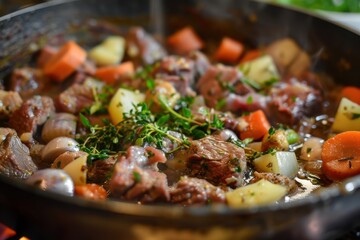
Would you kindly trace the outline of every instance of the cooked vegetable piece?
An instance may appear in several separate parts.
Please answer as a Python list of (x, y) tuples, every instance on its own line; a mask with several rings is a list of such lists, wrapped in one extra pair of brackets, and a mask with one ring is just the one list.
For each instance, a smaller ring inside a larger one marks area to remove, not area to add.
[(243, 63), (248, 62), (260, 57), (262, 54), (262, 52), (260, 50), (256, 49), (254, 50), (253, 50), (246, 52), (246, 54), (242, 58), (240, 62), (241, 63)]
[(151, 110), (154, 112), (158, 112), (162, 110), (161, 104), (159, 100), (159, 96), (166, 100), (167, 103), (172, 109), (180, 97), (180, 95), (176, 90), (173, 85), (169, 82), (161, 80), (155, 80), (153, 89), (149, 89), (146, 93), (146, 99), (145, 99), (149, 106), (151, 106)]
[(273, 153), (269, 153), (259, 157), (253, 160), (253, 163), (256, 170), (260, 172), (265, 172), (280, 173), (278, 174), (284, 175), (290, 178), (294, 178), (299, 170), (299, 166), (294, 152), (287, 152), (280, 151)]
[(279, 81), (280, 77), (279, 72), (278, 74), (277, 68), (271, 56), (267, 55), (265, 55), (250, 61), (240, 64), (240, 68), (244, 73), (244, 75), (249, 79), (247, 80), (252, 81), (258, 84), (263, 87), (271, 86), (273, 83)]
[(346, 98), (342, 98), (339, 106), (332, 126), (332, 130), (336, 132), (353, 131), (360, 131), (360, 105), (353, 102)]
[(341, 92), (340, 96), (344, 97), (355, 103), (360, 105), (360, 88), (353, 86), (347, 86), (342, 89)]
[(221, 42), (215, 54), (215, 58), (219, 61), (230, 62), (235, 62), (239, 59), (243, 52), (244, 48), (243, 44), (233, 39), (228, 37), (224, 37)]
[(88, 172), (87, 165), (87, 155), (85, 155), (78, 158), (66, 165), (63, 169), (71, 178), (73, 181), (75, 185), (79, 185), (86, 184), (87, 178), (87, 170)]
[(266, 151), (270, 149), (272, 149), (280, 151), (287, 151), (289, 148), (289, 144), (286, 135), (285, 131), (280, 129), (276, 130), (272, 128), (270, 128), (267, 134), (263, 137), (262, 144), (262, 151)]
[(36, 171), (33, 175), (29, 177), (26, 181), (27, 184), (32, 185), (43, 190), (48, 191), (54, 192), (68, 196), (73, 196), (74, 192), (74, 184), (72, 180), (68, 174), (64, 171), (59, 169), (41, 169), (43, 170)]
[(287, 192), (287, 188), (278, 184), (274, 184), (262, 178), (261, 180), (255, 183), (247, 185), (248, 186), (238, 188), (231, 192), (226, 192), (226, 199), (229, 206), (234, 207), (250, 207), (254, 206), (270, 204), (275, 202), (279, 200), (285, 196)]
[(132, 62), (128, 61), (118, 65), (112, 66), (107, 66), (96, 69), (95, 76), (98, 78), (102, 80), (108, 84), (111, 84), (117, 81), (121, 77), (131, 76), (134, 72), (134, 66)]
[(108, 109), (112, 123), (115, 125), (123, 120), (123, 114), (126, 112), (130, 112), (130, 110), (134, 108), (134, 105), (144, 101), (145, 97), (144, 94), (137, 91), (131, 91), (120, 87), (112, 98), (109, 105)]
[(185, 27), (168, 37), (167, 42), (171, 49), (178, 54), (182, 54), (184, 55), (196, 50), (203, 48), (204, 44), (202, 40), (200, 38), (195, 32), (192, 27)]
[(247, 138), (251, 138), (255, 140), (262, 138), (266, 133), (267, 135), (269, 128), (270, 130), (270, 124), (262, 110), (258, 110), (254, 112), (253, 112), (248, 115), (244, 116), (243, 118), (247, 123), (248, 124), (246, 128), (240, 132), (240, 138), (243, 140)]
[(336, 181), (340, 181), (344, 179), (349, 177), (354, 176), (360, 173), (360, 131), (348, 131), (339, 134), (329, 139), (324, 142), (321, 155), (323, 160), (322, 167), (324, 174), (330, 179)]
[(323, 142), (324, 142), (323, 139), (315, 137), (311, 137), (305, 141), (301, 150), (300, 158), (303, 160), (312, 161), (321, 159), (321, 154)]
[(96, 200), (104, 200), (107, 198), (107, 194), (105, 189), (101, 186), (97, 184), (86, 184), (82, 185), (79, 185), (75, 186), (75, 195), (89, 199)]
[(79, 46), (79, 45), (71, 40), (63, 45), (61, 49), (53, 56), (50, 59), (43, 69), (45, 74), (55, 81), (60, 82), (64, 81), (67, 77), (71, 75), (79, 66), (85, 62), (86, 58), (86, 51)]
[(52, 139), (42, 150), (41, 155), (42, 161), (46, 163), (51, 163), (61, 154), (67, 151), (73, 151), (71, 152), (79, 151), (79, 145), (74, 139), (67, 137), (59, 137)]
[(123, 59), (125, 48), (125, 40), (123, 37), (117, 36), (109, 36), (100, 44), (96, 46), (89, 51), (89, 56), (96, 64), (101, 66), (118, 64)]

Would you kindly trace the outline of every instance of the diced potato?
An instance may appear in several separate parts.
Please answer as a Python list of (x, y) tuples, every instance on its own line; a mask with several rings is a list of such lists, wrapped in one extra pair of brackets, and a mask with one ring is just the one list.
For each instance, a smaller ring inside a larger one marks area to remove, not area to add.
[(175, 87), (169, 82), (168, 82), (161, 80), (155, 80), (155, 85), (153, 89), (149, 89), (146, 93), (145, 97), (145, 101), (150, 105), (153, 112), (157, 112), (161, 111), (162, 108), (158, 97), (162, 97), (166, 100), (167, 104), (171, 107), (175, 107), (174, 106), (179, 98), (180, 98), (180, 94), (176, 91)]
[(246, 62), (240, 65), (240, 68), (248, 79), (250, 81), (256, 82), (258, 84), (263, 87), (269, 86), (275, 82), (279, 81), (279, 74), (277, 70), (277, 68), (271, 56), (267, 55), (264, 55), (260, 57), (248, 62)]
[(264, 205), (276, 202), (282, 198), (286, 195), (287, 191), (286, 187), (276, 184), (274, 184), (264, 179), (262, 179), (255, 183), (247, 185), (248, 186), (238, 188), (231, 192), (226, 192), (226, 199), (229, 206), (234, 207), (249, 207), (253, 206)]
[(125, 49), (125, 40), (123, 37), (117, 36), (109, 36), (99, 45), (98, 45), (89, 51), (89, 56), (96, 64), (101, 66), (118, 64), (123, 58)]
[(287, 152), (280, 151), (273, 153), (269, 153), (255, 159), (254, 159), (253, 163), (256, 170), (260, 172), (267, 172), (278, 173), (282, 175), (284, 175), (290, 178), (294, 178), (296, 175), (299, 169), (298, 160), (297, 162), (296, 156), (294, 152)]
[(353, 102), (346, 98), (342, 98), (339, 106), (336, 113), (334, 122), (332, 126), (332, 130), (336, 132), (351, 131), (360, 131), (360, 105), (354, 102)]
[(122, 88), (119, 88), (115, 94), (112, 98), (109, 105), (108, 109), (112, 123), (115, 125), (123, 120), (123, 114), (129, 112), (135, 107), (133, 106), (139, 103), (144, 101), (145, 97), (145, 95), (137, 91), (133, 91)]
[(77, 185), (86, 184), (87, 176), (87, 155), (85, 155), (78, 158), (66, 165), (63, 169), (72, 179), (75, 185)]

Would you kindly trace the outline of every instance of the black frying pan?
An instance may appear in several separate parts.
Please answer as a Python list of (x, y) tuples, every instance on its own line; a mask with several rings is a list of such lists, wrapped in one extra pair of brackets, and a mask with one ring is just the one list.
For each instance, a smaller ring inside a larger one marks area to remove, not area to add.
[[(184, 208), (176, 206), (142, 206), (134, 204), (108, 201), (101, 203), (75, 198), (69, 198), (32, 189), (19, 182), (0, 176), (0, 221), (14, 228), (19, 232), (34, 239), (232, 239), (277, 237), (281, 239), (331, 239), (360, 224), (360, 176), (304, 199), (280, 205), (235, 210), (225, 207), (196, 207)], [(93, 18), (116, 21), (124, 29), (131, 25), (140, 25), (161, 37), (185, 25), (192, 25), (200, 35), (216, 40), (225, 35), (242, 39), (248, 44), (256, 46), (264, 45), (282, 37), (290, 37), (296, 40), (313, 58), (312, 70), (326, 73), (339, 83), (360, 85), (360, 36), (356, 33), (320, 18), (307, 13), (257, 1), (215, 0), (150, 1), (142, 0), (123, 1), (115, 0), (79, 0), (50, 2), (24, 10), (0, 18), (0, 79), (5, 79), (13, 67), (30, 61), (31, 52), (28, 47), (34, 42), (41, 42), (54, 38), (58, 39), (75, 38), (85, 45), (96, 39), (96, 34), (89, 38), (84, 23)]]

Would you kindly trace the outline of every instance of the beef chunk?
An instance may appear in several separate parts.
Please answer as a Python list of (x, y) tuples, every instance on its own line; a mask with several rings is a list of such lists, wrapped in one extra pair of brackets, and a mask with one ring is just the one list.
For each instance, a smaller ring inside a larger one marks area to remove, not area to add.
[(269, 108), (268, 111), (272, 122), (281, 122), (285, 124), (292, 125), (296, 123), (304, 116), (311, 116), (315, 114), (321, 110), (322, 102), (322, 97), (319, 91), (309, 86), (294, 79), (290, 80), (292, 81), (286, 82), (282, 82), (273, 87), (270, 91), (270, 99), (268, 103)]
[(20, 97), (19, 93), (11, 91), (8, 91), (0, 90), (0, 119), (6, 119), (10, 117), (16, 110), (20, 108), (23, 102), (22, 98)]
[(8, 133), (5, 138), (0, 144), (0, 174), (15, 178), (24, 179), (28, 177), (37, 170), (37, 167), (31, 159), (29, 149), (25, 145), (21, 143), (21, 141), (17, 135), (13, 133)]
[(246, 169), (246, 159), (244, 150), (229, 142), (221, 140), (219, 136), (209, 136), (198, 140), (192, 141), (190, 147), (187, 151), (187, 167), (190, 171), (190, 176), (204, 179), (215, 185), (221, 185), (235, 187), (241, 186), (243, 183), (244, 174)]
[(172, 83), (175, 88), (182, 96), (189, 95), (195, 95), (191, 87), (194, 83), (195, 77), (195, 65), (194, 61), (189, 58), (177, 56), (169, 56), (164, 58), (155, 65), (151, 74), (156, 78), (165, 81)]
[(41, 70), (27, 67), (23, 68), (21, 68), (15, 69), (12, 73), (10, 80), (10, 83), (9, 90), (14, 91), (19, 93), (22, 98), (26, 99), (36, 94), (39, 94), (43, 89), (45, 85), (46, 81), (46, 79)]
[(211, 184), (205, 180), (196, 178), (190, 178), (185, 176), (181, 178), (179, 182), (172, 188), (170, 193), (171, 195), (171, 202), (183, 205), (203, 204), (214, 203), (225, 203), (225, 193), (222, 189)]
[(109, 157), (109, 158), (101, 160), (94, 161), (93, 164), (89, 165), (88, 168), (87, 176), (88, 181), (94, 183), (101, 184), (108, 181), (111, 177), (112, 171), (113, 173), (114, 166), (118, 158), (114, 157)]
[(17, 131), (19, 136), (24, 133), (29, 132), (34, 134), (36, 131), (38, 126), (44, 124), (49, 117), (55, 113), (55, 109), (53, 101), (50, 97), (42, 96), (34, 96), (23, 103), (21, 107), (15, 111), (9, 121), (10, 126)]
[(202, 96), (205, 98), (206, 104), (210, 107), (214, 107), (218, 105), (219, 101), (222, 101), (228, 97), (231, 93), (242, 96), (254, 91), (251, 88), (241, 82), (242, 75), (235, 67), (231, 67), (222, 65), (217, 65), (215, 66), (210, 66), (203, 76), (199, 80), (197, 84), (197, 88)]
[(132, 60), (138, 65), (143, 65), (151, 64), (158, 60), (162, 58), (167, 54), (165, 50), (152, 36), (145, 32), (143, 28), (137, 27), (132, 27), (129, 31), (126, 37), (127, 47), (127, 54), (130, 58)]
[(170, 197), (166, 175), (157, 171), (157, 167), (152, 163), (153, 159), (149, 163), (148, 155), (145, 149), (140, 147), (133, 146), (127, 149), (127, 156), (120, 156), (117, 163), (115, 165), (113, 175), (110, 184), (110, 189), (114, 197), (126, 200), (136, 200), (145, 203), (157, 201), (168, 201)]
[(262, 179), (264, 179), (274, 184), (278, 184), (287, 188), (288, 192), (291, 193), (295, 192), (298, 188), (298, 187), (295, 181), (291, 179), (286, 176), (274, 173), (260, 173), (255, 171), (254, 173), (254, 177), (252, 180), (252, 182), (256, 182)]
[(192, 60), (194, 61), (195, 67), (196, 75), (200, 76), (204, 75), (210, 66), (210, 63), (206, 55), (199, 51), (194, 51), (190, 53), (188, 57)]
[(80, 112), (83, 109), (92, 105), (94, 101), (94, 98), (92, 88), (89, 86), (81, 84), (77, 84), (75, 83), (59, 95), (56, 101), (56, 105), (57, 109), (60, 111), (76, 114)]

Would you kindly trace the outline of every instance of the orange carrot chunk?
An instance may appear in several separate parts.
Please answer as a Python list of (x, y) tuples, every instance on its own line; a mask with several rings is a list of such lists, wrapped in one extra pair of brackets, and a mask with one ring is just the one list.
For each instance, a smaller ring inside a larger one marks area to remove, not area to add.
[(68, 41), (70, 42), (65, 43), (62, 47), (55, 55), (51, 57), (49, 61), (44, 67), (44, 71), (45, 75), (58, 82), (62, 82), (76, 70), (79, 66), (85, 62), (86, 58), (86, 51), (83, 49), (73, 41)]
[(360, 131), (348, 131), (339, 134), (331, 138), (324, 142), (322, 150), (322, 169), (325, 175), (330, 179), (335, 181), (339, 181), (349, 177), (354, 176), (360, 173)]
[(219, 61), (228, 62), (234, 62), (238, 60), (242, 54), (244, 49), (244, 48), (243, 44), (235, 40), (228, 37), (224, 37), (221, 42), (215, 54), (215, 59)]
[(360, 104), (360, 88), (352, 86), (346, 86), (348, 87), (344, 87), (341, 92), (341, 96), (347, 98), (352, 101), (358, 104)]
[(168, 37), (167, 42), (171, 49), (178, 54), (184, 55), (196, 50), (203, 48), (204, 44), (202, 40), (200, 38), (191, 27), (185, 27)]
[(97, 69), (95, 73), (95, 76), (108, 84), (112, 84), (113, 83), (123, 76), (129, 76), (133, 74), (135, 72), (133, 63), (129, 61), (118, 65), (108, 66), (102, 67)]
[(240, 63), (243, 63), (251, 61), (261, 56), (261, 54), (262, 54), (260, 50), (250, 50), (252, 51), (248, 51), (241, 60)]
[(44, 46), (40, 51), (39, 55), (37, 59), (37, 65), (39, 68), (43, 68), (49, 61), (57, 52), (58, 50), (56, 48), (49, 46)]
[(97, 184), (87, 184), (83, 185), (79, 185), (75, 186), (75, 195), (89, 199), (96, 200), (103, 200), (107, 198), (107, 193), (105, 189), (101, 186)]
[(254, 112), (253, 112), (248, 115), (244, 116), (243, 118), (248, 124), (248, 125), (245, 130), (241, 131), (240, 133), (240, 137), (242, 140), (247, 138), (251, 138), (255, 140), (260, 139), (268, 132), (271, 126), (266, 116), (262, 110), (258, 110)]

